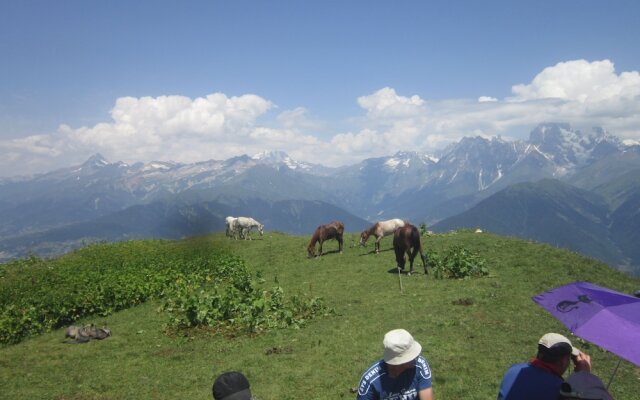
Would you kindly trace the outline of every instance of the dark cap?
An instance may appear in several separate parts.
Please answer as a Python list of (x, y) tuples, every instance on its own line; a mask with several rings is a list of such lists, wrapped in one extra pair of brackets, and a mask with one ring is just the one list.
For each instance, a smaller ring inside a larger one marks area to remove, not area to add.
[(569, 339), (562, 335), (555, 333), (547, 333), (539, 340), (538, 345), (538, 350), (549, 354), (556, 355), (566, 355), (570, 354), (574, 356), (578, 356), (581, 352), (573, 346)]
[(250, 386), (246, 377), (241, 372), (226, 372), (217, 377), (212, 387), (213, 396), (215, 400), (251, 400)]

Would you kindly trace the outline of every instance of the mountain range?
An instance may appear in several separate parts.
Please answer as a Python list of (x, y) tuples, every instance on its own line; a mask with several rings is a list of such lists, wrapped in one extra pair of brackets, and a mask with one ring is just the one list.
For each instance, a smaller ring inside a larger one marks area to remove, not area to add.
[(226, 215), (250, 215), (264, 223), (267, 230), (277, 230), (295, 234), (309, 234), (318, 224), (341, 218), (348, 231), (359, 231), (375, 220), (399, 217), (442, 231), (464, 227), (481, 228), (503, 234), (528, 238), (568, 248), (599, 259), (619, 268), (633, 269), (640, 264), (640, 251), (636, 247), (640, 234), (640, 145), (628, 145), (600, 127), (584, 132), (562, 123), (543, 123), (532, 130), (527, 141), (508, 141), (501, 138), (465, 137), (434, 156), (412, 152), (399, 152), (391, 156), (367, 159), (353, 165), (334, 168), (294, 160), (285, 153), (276, 151), (189, 164), (163, 161), (130, 164), (108, 161), (98, 153), (82, 164), (34, 176), (0, 179), (0, 261), (34, 253), (45, 256), (55, 255), (94, 240), (123, 240), (140, 237), (175, 238), (221, 230)]

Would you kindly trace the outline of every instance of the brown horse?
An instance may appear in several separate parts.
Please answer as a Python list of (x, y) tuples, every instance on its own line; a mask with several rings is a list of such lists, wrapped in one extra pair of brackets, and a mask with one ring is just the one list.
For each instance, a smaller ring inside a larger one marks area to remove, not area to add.
[(377, 222), (369, 228), (362, 231), (361, 233), (360, 246), (364, 246), (371, 235), (376, 237), (374, 249), (375, 249), (375, 253), (379, 253), (380, 249), (380, 242), (383, 237), (393, 234), (396, 229), (405, 225), (405, 221), (398, 219), (390, 219), (392, 220), (380, 221)]
[(334, 221), (328, 224), (318, 226), (313, 234), (308, 246), (308, 255), (310, 258), (315, 256), (315, 245), (317, 241), (319, 244), (319, 256), (322, 256), (323, 252), (322, 250), (323, 242), (330, 239), (336, 239), (339, 244), (339, 252), (342, 253), (343, 247), (343, 240), (344, 224), (339, 221)]
[(428, 272), (426, 261), (421, 247), (420, 234), (418, 228), (413, 225), (407, 223), (404, 227), (397, 228), (394, 234), (393, 244), (395, 252), (397, 265), (399, 269), (404, 270), (405, 262), (405, 252), (408, 256), (410, 265), (409, 276), (413, 270), (413, 263), (416, 256), (419, 252), (426, 275)]

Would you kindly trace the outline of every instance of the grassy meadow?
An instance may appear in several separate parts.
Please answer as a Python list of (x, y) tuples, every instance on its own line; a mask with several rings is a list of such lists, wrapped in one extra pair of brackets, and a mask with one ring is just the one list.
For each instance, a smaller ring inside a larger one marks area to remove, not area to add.
[[(381, 254), (372, 254), (373, 242), (365, 248), (357, 247), (357, 234), (345, 234), (345, 251), (339, 255), (336, 241), (325, 242), (323, 258), (306, 259), (306, 246), (309, 238), (271, 232), (253, 241), (232, 241), (219, 234), (173, 242), (158, 241), (149, 246), (126, 247), (139, 263), (153, 262), (156, 246), (165, 246), (182, 258), (214, 252), (240, 256), (265, 290), (280, 285), (286, 295), (320, 296), (335, 312), (315, 318), (301, 328), (274, 329), (259, 334), (228, 336), (197, 329), (187, 336), (165, 334), (168, 315), (158, 310), (162, 302), (156, 298), (106, 316), (85, 317), (75, 324), (108, 325), (114, 335), (106, 340), (74, 345), (64, 343), (64, 328), (29, 338), (17, 344), (0, 346), (0, 399), (106, 400), (111, 399), (211, 399), (211, 385), (215, 376), (227, 370), (240, 370), (249, 378), (256, 399), (355, 399), (354, 390), (363, 371), (374, 361), (381, 358), (383, 333), (394, 328), (406, 328), (423, 345), (423, 353), (433, 369), (434, 391), (437, 399), (495, 399), (503, 373), (512, 363), (526, 361), (534, 355), (538, 338), (550, 330), (570, 336), (565, 328), (530, 299), (534, 295), (569, 282), (587, 281), (627, 293), (640, 289), (640, 280), (613, 270), (603, 264), (551, 246), (488, 234), (465, 231), (423, 237), (423, 247), (440, 253), (456, 245), (472, 250), (485, 259), (490, 272), (487, 277), (459, 280), (439, 279), (423, 274), (419, 262), (413, 276), (402, 275), (402, 294), (390, 238), (383, 239)], [(640, 368), (623, 360), (610, 390), (617, 400), (636, 399), (640, 390)], [(619, 358), (575, 337), (573, 343), (592, 356), (594, 372), (606, 382)], [(109, 252), (101, 251), (92, 264), (108, 263)], [(6, 284), (12, 273), (0, 269), (0, 287)], [(78, 258), (79, 251), (62, 258)]]

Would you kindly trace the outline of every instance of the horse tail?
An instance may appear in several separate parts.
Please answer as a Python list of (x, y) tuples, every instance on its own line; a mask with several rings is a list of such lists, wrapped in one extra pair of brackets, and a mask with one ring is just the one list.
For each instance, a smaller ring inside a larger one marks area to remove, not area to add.
[(421, 252), (422, 252), (420, 236), (419, 230), (413, 225), (408, 225), (410, 228), (410, 242), (412, 246), (413, 247), (417, 249)]
[(428, 274), (428, 268), (427, 261), (422, 248), (421, 241), (421, 237), (418, 228), (413, 225), (410, 225), (411, 229), (411, 244), (414, 248), (413, 251), (414, 257), (419, 254), (424, 268), (425, 274)]
[(393, 242), (393, 246), (395, 254), (397, 264), (398, 268), (404, 269), (405, 261), (405, 251), (408, 250), (408, 244), (404, 233), (401, 228), (394, 231)]

